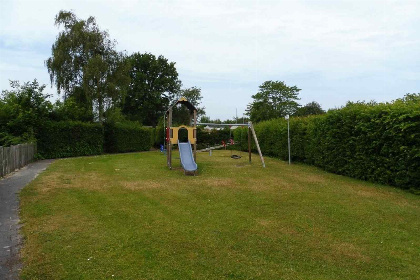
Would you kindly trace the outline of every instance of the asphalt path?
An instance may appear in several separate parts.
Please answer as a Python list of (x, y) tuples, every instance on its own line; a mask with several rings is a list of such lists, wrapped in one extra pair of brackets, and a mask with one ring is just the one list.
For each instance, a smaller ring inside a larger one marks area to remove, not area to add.
[(22, 244), (19, 232), (19, 199), (18, 195), (19, 191), (35, 178), (38, 174), (47, 168), (47, 166), (54, 160), (43, 160), (32, 163), (0, 180), (0, 279), (18, 279), (18, 275), (21, 268), (21, 264), (19, 258), (19, 251)]

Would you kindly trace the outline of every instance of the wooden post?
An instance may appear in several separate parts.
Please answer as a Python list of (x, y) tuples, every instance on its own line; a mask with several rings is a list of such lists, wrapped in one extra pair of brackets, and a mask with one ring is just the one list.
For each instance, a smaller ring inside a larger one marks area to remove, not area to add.
[(249, 125), (248, 127), (248, 145), (249, 159), (249, 163), (251, 163), (251, 154), (252, 156), (251, 149), (251, 129)]
[(167, 157), (168, 163), (167, 163), (169, 168), (172, 169), (171, 162), (172, 145), (170, 140), (171, 136), (172, 117), (172, 108), (169, 109), (168, 124), (168, 130), (169, 128), (168, 142)]
[(197, 162), (196, 160), (197, 144), (197, 132), (196, 128), (197, 120), (197, 110), (194, 110), (194, 128), (195, 136), (193, 133), (193, 138), (194, 136), (196, 140), (193, 146), (194, 146), (194, 161)]
[(252, 122), (249, 122), (252, 134), (253, 134), (254, 140), (256, 144), (258, 152), (259, 152), (259, 155), (263, 166), (265, 169), (265, 164), (264, 159), (261, 152), (257, 138), (255, 131), (252, 125)]

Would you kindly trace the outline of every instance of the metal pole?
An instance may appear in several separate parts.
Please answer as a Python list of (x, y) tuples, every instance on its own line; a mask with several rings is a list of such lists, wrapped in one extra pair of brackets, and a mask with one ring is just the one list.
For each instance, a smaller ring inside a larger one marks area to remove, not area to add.
[(197, 110), (194, 110), (193, 114), (194, 120), (193, 124), (194, 126), (194, 131), (195, 135), (193, 134), (194, 139), (195, 137), (195, 142), (193, 146), (194, 152), (194, 161), (197, 162), (196, 156), (197, 152), (197, 132), (196, 128), (197, 122)]
[(249, 163), (251, 163), (251, 154), (252, 156), (251, 149), (251, 130), (250, 125), (247, 130), (248, 130), (248, 147), (249, 159)]
[(169, 111), (168, 122), (169, 133), (168, 146), (167, 152), (168, 160), (168, 165), (171, 170), (172, 168), (172, 145), (170, 141), (171, 136), (170, 131), (171, 133), (172, 119), (172, 107)]
[(210, 126), (222, 127), (227, 126), (248, 126), (248, 124), (244, 123), (245, 124), (239, 123), (224, 124), (208, 123), (197, 123), (197, 125)]

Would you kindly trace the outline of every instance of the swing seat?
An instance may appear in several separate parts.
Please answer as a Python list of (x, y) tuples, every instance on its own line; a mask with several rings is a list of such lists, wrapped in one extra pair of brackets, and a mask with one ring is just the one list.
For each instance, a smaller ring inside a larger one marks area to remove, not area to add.
[(234, 159), (239, 159), (242, 157), (239, 155), (231, 155), (231, 158)]

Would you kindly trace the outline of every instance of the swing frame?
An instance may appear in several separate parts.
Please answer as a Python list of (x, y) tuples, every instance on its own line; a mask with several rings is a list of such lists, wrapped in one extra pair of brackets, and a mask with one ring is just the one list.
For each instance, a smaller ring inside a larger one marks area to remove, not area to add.
[(250, 121), (246, 124), (237, 124), (239, 123), (233, 124), (226, 124), (206, 123), (197, 123), (196, 126), (200, 125), (218, 127), (223, 127), (230, 126), (228, 127), (237, 126), (243, 126), (241, 127), (247, 126), (248, 128), (248, 146), (249, 162), (250, 164), (252, 159), (251, 146), (251, 133), (252, 135), (254, 140), (259, 154), (262, 165), (265, 169), (265, 164), (264, 160), (258, 141), (253, 125), (251, 121)]

